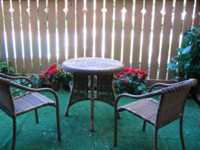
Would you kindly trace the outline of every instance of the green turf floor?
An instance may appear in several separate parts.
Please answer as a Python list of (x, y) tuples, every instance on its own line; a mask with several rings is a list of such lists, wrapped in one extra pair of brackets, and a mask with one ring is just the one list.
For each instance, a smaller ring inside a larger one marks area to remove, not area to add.
[[(17, 118), (17, 141), (16, 146), (17, 150), (108, 150), (112, 149), (113, 133), (113, 108), (106, 104), (99, 102), (95, 103), (95, 128), (96, 130), (92, 135), (89, 131), (89, 102), (86, 101), (78, 103), (71, 108), (69, 117), (64, 117), (64, 109), (66, 105), (68, 93), (64, 91), (59, 91), (60, 103), (60, 112), (62, 136), (62, 143), (57, 143), (56, 138), (55, 113), (54, 108), (46, 107), (39, 110), (40, 124), (36, 124), (33, 111)], [(153, 127), (148, 124), (146, 132), (142, 132), (142, 120), (126, 112), (123, 112), (119, 121), (119, 144), (116, 150), (134, 150), (152, 149)], [(187, 150), (200, 150), (200, 107), (190, 100), (186, 104), (184, 119), (184, 133)], [(179, 122), (177, 121), (173, 123), (161, 129), (160, 128), (158, 144), (159, 143), (159, 150), (177, 150), (181, 148), (179, 137)], [(10, 118), (8, 117), (1, 111), (0, 114), (0, 150), (4, 150), (10, 149), (10, 147), (12, 136), (12, 123)]]

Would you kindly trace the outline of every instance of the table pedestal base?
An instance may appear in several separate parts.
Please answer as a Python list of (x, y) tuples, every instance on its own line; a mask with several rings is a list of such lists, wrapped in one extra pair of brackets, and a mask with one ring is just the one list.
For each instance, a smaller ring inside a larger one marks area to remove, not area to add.
[(108, 74), (99, 74), (95, 75), (87, 74), (82, 74), (78, 73), (80, 74), (74, 74), (73, 81), (73, 83), (71, 87), (71, 90), (69, 98), (69, 102), (66, 108), (65, 115), (66, 116), (68, 115), (70, 107), (76, 103), (85, 100), (90, 100), (91, 105), (90, 108), (90, 130), (93, 131), (94, 131), (94, 103), (96, 100), (101, 101), (108, 104), (112, 106), (114, 106), (114, 100), (115, 100), (112, 83), (113, 78), (113, 74), (112, 73)]

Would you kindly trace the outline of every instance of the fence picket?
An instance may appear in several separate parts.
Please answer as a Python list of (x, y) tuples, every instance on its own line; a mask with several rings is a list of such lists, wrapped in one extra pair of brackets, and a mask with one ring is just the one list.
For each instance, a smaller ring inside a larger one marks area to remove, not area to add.
[(172, 1), (166, 1), (166, 6), (169, 6), (164, 9), (166, 9), (165, 12), (166, 12), (165, 15), (165, 20), (163, 26), (163, 39), (162, 48), (161, 53), (162, 51), (161, 55), (160, 70), (159, 79), (166, 79), (167, 67), (168, 53), (169, 49), (170, 31), (171, 24), (170, 23), (172, 17), (172, 13), (171, 13), (173, 8), (172, 5)]
[(143, 33), (144, 31), (143, 36), (143, 46), (141, 50), (142, 50), (141, 68), (145, 70), (146, 72), (148, 69), (148, 65), (149, 49), (150, 37), (151, 27), (151, 23), (152, 15), (151, 17), (152, 13), (151, 15), (152, 9), (152, 2), (154, 1), (146, 1), (145, 9), (146, 11), (144, 15), (144, 26)]
[(160, 28), (161, 22), (161, 14), (160, 12), (162, 8), (162, 2), (160, 1), (156, 1), (155, 12), (155, 19), (154, 24), (153, 37), (152, 50), (152, 54), (150, 68), (149, 67), (150, 71), (150, 78), (152, 79), (156, 79), (157, 70), (158, 64), (158, 60), (159, 46), (160, 36), (161, 26)]
[(59, 54), (58, 52), (59, 56), (58, 63), (62, 63), (65, 59), (65, 12), (63, 11), (65, 7), (65, 2), (64, 0), (60, 1), (58, 0), (57, 3), (57, 26), (58, 32), (59, 48)]

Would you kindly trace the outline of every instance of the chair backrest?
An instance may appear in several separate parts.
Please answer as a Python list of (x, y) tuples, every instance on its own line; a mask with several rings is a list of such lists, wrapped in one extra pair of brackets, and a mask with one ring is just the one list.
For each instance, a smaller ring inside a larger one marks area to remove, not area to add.
[(14, 105), (10, 90), (10, 80), (3, 78), (0, 77), (0, 108), (6, 112), (7, 114), (12, 115), (14, 114)]
[(197, 81), (194, 79), (190, 79), (188, 80), (187, 80), (173, 84), (171, 86), (161, 89), (161, 93), (162, 93), (157, 116), (156, 125), (158, 128), (163, 126), (175, 120), (183, 115), (185, 101), (188, 94), (192, 86), (196, 85)]

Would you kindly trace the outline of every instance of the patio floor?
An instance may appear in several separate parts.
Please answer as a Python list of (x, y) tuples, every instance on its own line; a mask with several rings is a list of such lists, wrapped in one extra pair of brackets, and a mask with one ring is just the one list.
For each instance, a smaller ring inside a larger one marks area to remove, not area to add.
[[(76, 104), (71, 108), (69, 117), (64, 117), (64, 109), (66, 105), (66, 98), (69, 94), (62, 90), (59, 91), (60, 101), (60, 113), (61, 119), (62, 139), (62, 143), (57, 143), (56, 138), (55, 117), (54, 108), (43, 108), (39, 111), (40, 117), (40, 124), (36, 125), (34, 115), (34, 113), (29, 113), (18, 117), (17, 124), (17, 141), (16, 148), (20, 150), (66, 150), (108, 150), (112, 149), (113, 133), (113, 109), (109, 105), (99, 102), (96, 103), (95, 108), (95, 127), (96, 131), (92, 135), (89, 131), (89, 102), (87, 101)], [(119, 122), (119, 144), (116, 150), (131, 150), (135, 149), (140, 150), (147, 149), (145, 150), (152, 149), (153, 126), (149, 125), (148, 124), (146, 132), (142, 132), (142, 120), (126, 112), (121, 114), (121, 118)], [(194, 101), (187, 101), (185, 110), (184, 123), (184, 134), (187, 150), (200, 150), (200, 109)], [(179, 135), (178, 120), (160, 130), (158, 144), (159, 142), (159, 149), (165, 150), (170, 149), (181, 149)], [(10, 118), (0, 111), (1, 122), (0, 120), (0, 149), (4, 150), (10, 149), (10, 145), (12, 137), (12, 123)]]

